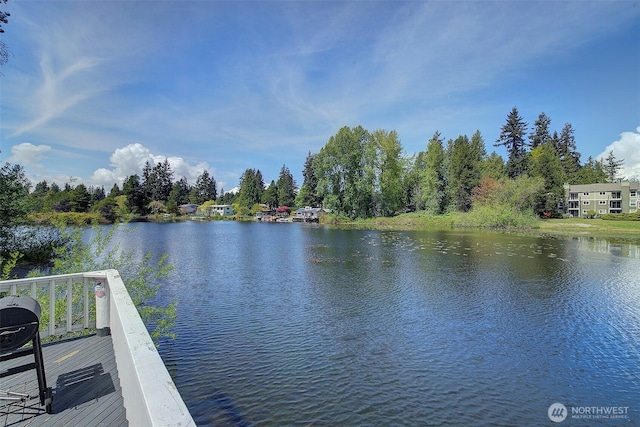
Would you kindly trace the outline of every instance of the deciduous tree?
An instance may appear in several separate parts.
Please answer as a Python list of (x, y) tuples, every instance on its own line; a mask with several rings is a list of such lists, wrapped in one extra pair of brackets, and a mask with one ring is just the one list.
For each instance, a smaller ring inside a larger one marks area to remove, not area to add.
[[(0, 39), (0, 66), (6, 64), (9, 58), (9, 52), (7, 47), (5, 43)], [(4, 33), (4, 29), (2, 28), (2, 24), (8, 24), (8, 18), (10, 15), (8, 12), (0, 10), (0, 33)], [(0, 0), (0, 4), (6, 4), (8, 0)]]
[(339, 130), (337, 134), (331, 137), (325, 146), (320, 150), (314, 163), (318, 180), (317, 194), (324, 199), (324, 205), (338, 213), (354, 218), (358, 217), (363, 218), (374, 216), (373, 197), (375, 177), (375, 148), (371, 141), (370, 134), (361, 126), (350, 128), (345, 126)]
[(566, 181), (566, 175), (562, 167), (561, 160), (552, 144), (548, 141), (531, 150), (530, 173), (531, 177), (541, 177), (544, 181), (544, 185), (537, 195), (534, 210), (539, 215), (552, 216), (558, 214), (558, 204), (564, 195), (564, 190), (563, 185)]
[(25, 221), (28, 211), (27, 198), (31, 184), (26, 175), (22, 166), (5, 163), (0, 170), (0, 245), (2, 245), (4, 240), (11, 233), (11, 229), (17, 225), (21, 224)]
[(404, 170), (402, 162), (402, 146), (398, 137), (397, 132), (393, 131), (378, 130), (371, 133), (372, 141), (376, 148), (377, 152), (377, 171), (379, 194), (379, 204), (377, 211), (380, 215), (387, 216), (394, 214), (404, 206), (405, 200), (403, 188)]

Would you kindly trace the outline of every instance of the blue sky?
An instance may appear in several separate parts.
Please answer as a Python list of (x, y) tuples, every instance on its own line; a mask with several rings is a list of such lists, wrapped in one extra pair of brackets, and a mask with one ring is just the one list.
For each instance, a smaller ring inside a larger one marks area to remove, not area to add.
[(176, 179), (185, 176), (192, 182), (206, 168), (226, 191), (236, 186), (245, 168), (261, 169), (267, 183), (276, 178), (285, 163), (301, 186), (303, 165), (308, 152), (316, 153), (343, 125), (397, 131), (408, 156), (426, 149), (427, 141), (437, 129), (446, 139), (481, 131), (489, 153), (513, 105), (531, 126), (543, 110), (552, 120), (551, 128), (559, 132), (566, 121), (572, 124), (582, 161), (611, 151), (625, 162), (624, 175), (640, 177), (640, 1), (457, 1), (413, 2), (379, 1), (270, 2), (170, 1), (11, 1), (3, 7), (12, 14), (1, 38), (11, 50), (10, 62), (0, 69), (0, 160), (23, 165), (34, 184), (41, 180), (110, 186), (141, 170), (146, 161), (171, 161)]

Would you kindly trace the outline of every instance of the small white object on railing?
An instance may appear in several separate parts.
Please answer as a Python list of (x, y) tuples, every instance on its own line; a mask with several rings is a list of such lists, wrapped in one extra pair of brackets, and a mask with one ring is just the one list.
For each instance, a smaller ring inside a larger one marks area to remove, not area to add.
[(96, 302), (96, 327), (98, 336), (105, 336), (110, 335), (109, 303), (109, 299), (107, 296), (107, 289), (102, 282), (97, 282), (94, 289)]

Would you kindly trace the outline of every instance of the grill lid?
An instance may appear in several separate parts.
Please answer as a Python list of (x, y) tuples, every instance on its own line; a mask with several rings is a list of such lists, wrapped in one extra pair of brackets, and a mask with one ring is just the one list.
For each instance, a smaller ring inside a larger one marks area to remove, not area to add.
[(20, 348), (32, 339), (38, 331), (41, 308), (38, 302), (33, 298), (26, 296), (18, 296), (14, 295), (0, 299), (0, 352), (8, 352)]

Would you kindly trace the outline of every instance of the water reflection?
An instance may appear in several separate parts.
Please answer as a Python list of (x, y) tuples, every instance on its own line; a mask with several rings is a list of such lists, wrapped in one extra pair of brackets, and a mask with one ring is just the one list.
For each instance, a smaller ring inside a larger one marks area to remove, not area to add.
[(179, 302), (178, 341), (162, 343), (161, 351), (194, 418), (202, 425), (280, 425), (303, 424), (336, 425), (480, 425), (537, 425), (549, 422), (546, 410), (556, 400), (569, 405), (629, 405), (633, 420), (639, 420), (640, 382), (640, 298), (638, 246), (607, 244), (586, 240), (537, 238), (489, 233), (445, 232), (388, 232), (330, 229), (299, 224), (242, 224), (223, 222), (204, 224), (147, 224), (123, 244), (142, 250), (165, 250), (178, 270), (164, 286), (162, 298)]

